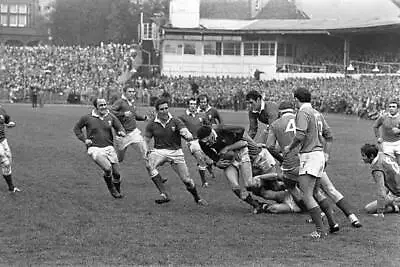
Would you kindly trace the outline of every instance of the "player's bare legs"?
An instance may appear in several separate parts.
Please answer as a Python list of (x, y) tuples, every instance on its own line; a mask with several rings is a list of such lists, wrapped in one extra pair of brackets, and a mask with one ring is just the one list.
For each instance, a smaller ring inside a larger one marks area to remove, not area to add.
[(196, 151), (192, 154), (196, 160), (198, 165), (198, 169), (201, 180), (202, 186), (204, 187), (208, 187), (208, 183), (206, 180), (206, 171), (207, 167), (203, 153), (200, 151)]
[(117, 150), (118, 161), (121, 162), (123, 162), (127, 149), (128, 148), (125, 148), (121, 150)]
[(100, 156), (99, 154), (94, 160), (97, 165), (104, 171), (104, 173), (103, 177), (109, 191), (114, 198), (121, 198), (122, 196), (117, 190), (114, 185), (112, 179), (112, 171), (115, 167), (113, 168), (111, 163), (110, 162), (105, 156)]
[(146, 162), (146, 168), (148, 172), (151, 179), (159, 191), (160, 195), (160, 199), (156, 199), (155, 201), (157, 204), (161, 204), (166, 203), (170, 201), (170, 199), (167, 193), (166, 187), (165, 187), (163, 178), (162, 178), (157, 169), (157, 167), (163, 164), (166, 160), (166, 158), (161, 155), (160, 154), (153, 151), (153, 152), (149, 153), (148, 158)]

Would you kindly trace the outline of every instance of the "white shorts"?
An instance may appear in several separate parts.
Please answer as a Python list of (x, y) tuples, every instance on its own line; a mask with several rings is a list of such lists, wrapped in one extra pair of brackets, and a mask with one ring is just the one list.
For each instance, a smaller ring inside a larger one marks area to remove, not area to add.
[(7, 139), (5, 139), (1, 142), (0, 143), (0, 165), (1, 167), (10, 165), (12, 161), (12, 156), (10, 148), (8, 144)]
[(155, 150), (151, 151), (148, 157), (149, 163), (152, 167), (153, 164), (155, 168), (156, 167), (168, 162), (175, 164), (182, 164), (186, 163), (185, 161), (184, 154), (182, 149), (173, 150), (165, 149), (153, 149)]
[(261, 152), (258, 155), (255, 159), (253, 163), (253, 166), (256, 167), (261, 167), (264, 172), (268, 172), (270, 169), (276, 165), (276, 162), (274, 158), (266, 148), (262, 148)]
[(296, 204), (294, 200), (292, 195), (287, 191), (286, 190), (285, 195), (283, 202), (285, 204), (287, 204), (292, 212), (297, 213), (301, 211), (300, 207)]
[(396, 155), (400, 155), (400, 139), (399, 141), (391, 142), (382, 142), (382, 149), (385, 154), (388, 154), (392, 156), (392, 157), (396, 157)]
[(248, 149), (249, 148), (245, 147), (241, 149), (237, 152), (237, 155), (235, 159), (232, 163), (232, 165), (238, 168), (241, 165), (245, 162), (250, 162), (250, 158), (248, 153)]
[(299, 175), (303, 175), (306, 174), (319, 178), (321, 177), (324, 171), (325, 167), (325, 159), (323, 151), (315, 151), (311, 152), (305, 153), (300, 153), (299, 156), (300, 160)]
[(96, 161), (101, 157), (106, 158), (110, 163), (115, 164), (113, 163), (118, 163), (118, 158), (114, 147), (113, 146), (101, 147), (95, 147), (91, 146), (93, 147), (89, 147), (87, 152), (90, 157), (95, 161)]
[(187, 142), (187, 146), (188, 146), (190, 152), (193, 154), (200, 151), (201, 152), (202, 152), (199, 142), (199, 140), (197, 139), (190, 141)]
[(115, 136), (115, 145), (117, 150), (122, 150), (129, 146), (129, 145), (139, 143), (143, 143), (144, 141), (144, 139), (142, 135), (141, 136), (141, 131), (137, 128), (131, 132), (127, 133), (128, 134), (124, 137), (119, 136)]

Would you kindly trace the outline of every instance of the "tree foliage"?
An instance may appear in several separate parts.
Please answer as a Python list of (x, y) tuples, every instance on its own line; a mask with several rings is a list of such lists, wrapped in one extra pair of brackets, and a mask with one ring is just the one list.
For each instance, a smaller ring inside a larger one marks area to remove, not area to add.
[(130, 43), (134, 40), (137, 41), (138, 31), (138, 25), (140, 22), (140, 13), (143, 12), (145, 18), (149, 19), (156, 13), (163, 15), (168, 14), (169, 0), (152, 0), (142, 1), (120, 0), (56, 0), (54, 4), (54, 9), (50, 17), (50, 26), (54, 43), (60, 45), (95, 45), (101, 42), (107, 42)]

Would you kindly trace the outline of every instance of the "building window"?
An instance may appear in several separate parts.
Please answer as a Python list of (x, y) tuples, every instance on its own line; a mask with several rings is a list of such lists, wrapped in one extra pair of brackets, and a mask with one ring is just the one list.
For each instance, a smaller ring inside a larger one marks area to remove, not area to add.
[(292, 57), (293, 55), (293, 45), (291, 44), (287, 44), (282, 43), (278, 44), (278, 56)]
[(204, 55), (216, 55), (216, 42), (211, 42), (213, 43), (204, 43)]
[(28, 6), (25, 4), (12, 4), (8, 5), (4, 4), (0, 4), (0, 22), (2, 26), (17, 27), (26, 27), (28, 24)]
[(223, 55), (231, 55), (240, 56), (241, 54), (240, 50), (241, 46), (241, 43), (239, 42), (224, 42), (223, 45)]
[(143, 23), (143, 30), (142, 39), (145, 40), (153, 40), (154, 32), (153, 34), (154, 28), (154, 27), (153, 23)]
[(164, 49), (164, 53), (167, 54), (172, 54), (176, 55), (177, 53), (177, 49), (176, 45), (170, 44), (166, 44)]
[(257, 43), (244, 43), (244, 55), (247, 56), (258, 56), (259, 44)]
[(255, 0), (255, 10), (258, 11), (260, 10), (261, 2), (260, 4), (261, 0)]
[(260, 55), (263, 56), (274, 56), (275, 54), (275, 43), (261, 43), (260, 46)]
[(184, 43), (184, 54), (189, 55), (195, 55), (196, 53), (196, 48), (195, 43)]

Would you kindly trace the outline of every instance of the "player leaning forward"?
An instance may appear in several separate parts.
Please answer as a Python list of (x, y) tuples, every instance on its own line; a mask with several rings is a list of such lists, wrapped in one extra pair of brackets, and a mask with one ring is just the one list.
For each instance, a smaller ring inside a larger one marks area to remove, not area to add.
[(20, 192), (21, 190), (13, 185), (12, 176), (11, 163), (12, 165), (12, 154), (5, 135), (5, 127), (10, 128), (15, 126), (15, 122), (10, 121), (10, 117), (4, 109), (4, 108), (0, 107), (0, 162), (3, 176), (8, 186), (9, 192)]
[[(94, 108), (89, 114), (82, 116), (73, 129), (76, 136), (86, 145), (88, 154), (94, 161), (104, 172), (104, 179), (108, 189), (114, 198), (121, 198), (120, 189), (120, 185), (121, 181), (120, 176), (118, 158), (115, 150), (113, 146), (113, 137), (112, 128), (120, 136), (126, 136), (125, 132), (121, 123), (114, 115), (110, 113), (105, 99), (100, 98), (93, 101)], [(86, 127), (86, 136), (81, 130)]]
[(173, 117), (169, 112), (168, 100), (164, 99), (160, 99), (155, 103), (156, 113), (155, 118), (147, 124), (144, 136), (149, 149), (151, 139), (154, 139), (154, 149), (148, 151), (147, 162), (147, 166), (150, 176), (160, 193), (161, 198), (154, 201), (158, 204), (168, 203), (170, 200), (165, 187), (164, 181), (162, 178), (157, 169), (157, 168), (165, 163), (169, 162), (172, 168), (177, 174), (185, 185), (188, 192), (191, 193), (196, 203), (200, 205), (207, 205), (207, 202), (199, 197), (194, 181), (191, 179), (188, 168), (186, 164), (181, 144), (181, 140), (182, 136), (185, 140), (189, 141), (193, 140), (192, 135), (182, 122), (177, 118)]

